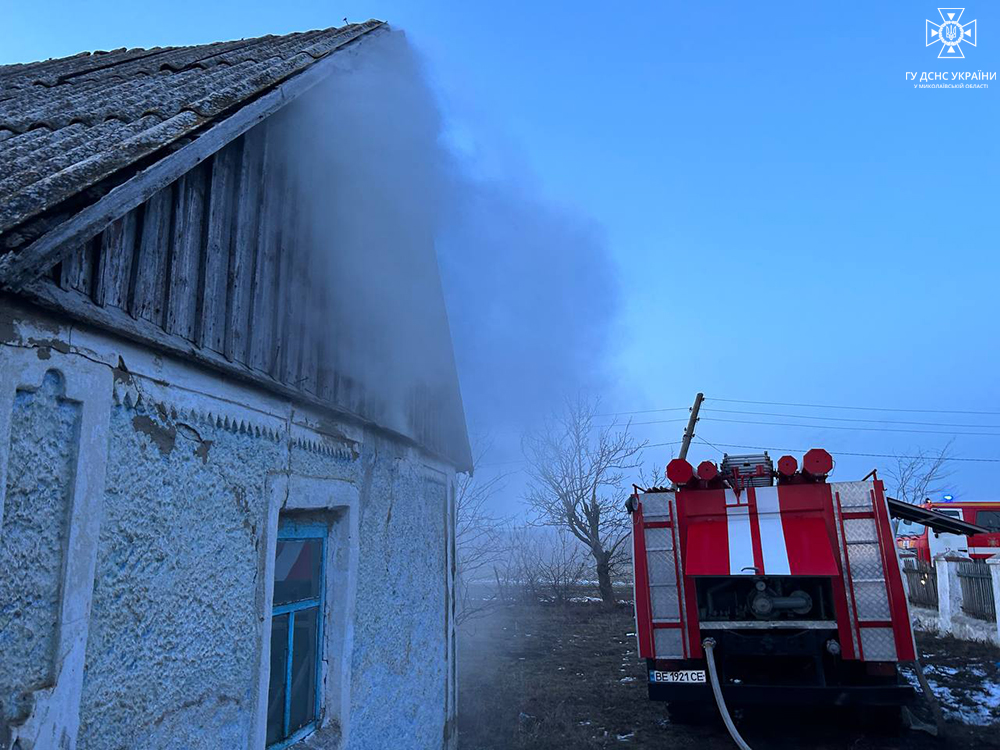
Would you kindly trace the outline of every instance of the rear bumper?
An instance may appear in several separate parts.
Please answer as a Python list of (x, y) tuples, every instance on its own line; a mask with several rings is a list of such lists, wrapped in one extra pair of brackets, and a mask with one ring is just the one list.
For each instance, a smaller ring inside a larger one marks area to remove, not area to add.
[[(874, 706), (906, 705), (914, 701), (916, 696), (914, 689), (907, 685), (837, 686), (811, 686), (747, 685), (724, 686), (722, 692), (727, 704), (731, 706), (736, 705), (783, 704), (787, 705)], [(707, 684), (676, 684), (648, 683), (650, 701), (695, 702), (714, 701), (711, 686)]]

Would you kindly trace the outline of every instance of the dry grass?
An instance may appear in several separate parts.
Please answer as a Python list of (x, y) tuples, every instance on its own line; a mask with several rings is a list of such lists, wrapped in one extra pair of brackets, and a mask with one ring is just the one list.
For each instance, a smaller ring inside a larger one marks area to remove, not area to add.
[[(720, 724), (693, 727), (670, 724), (664, 706), (647, 700), (644, 667), (636, 657), (631, 608), (621, 607), (609, 613), (596, 604), (501, 606), (465, 625), (460, 634), (460, 668), (459, 725), (461, 750), (574, 750), (635, 747), (680, 750), (730, 750), (735, 746)], [(917, 732), (880, 736), (869, 736), (839, 715), (797, 712), (795, 718), (781, 710), (744, 716), (740, 727), (753, 748), (821, 748), (825, 750), (916, 750), (1000, 747), (994, 737), (996, 728), (949, 724), (949, 739), (939, 740)], [(935, 638), (926, 644), (944, 663), (966, 658), (974, 651), (980, 663), (994, 665), (994, 655), (985, 649)]]

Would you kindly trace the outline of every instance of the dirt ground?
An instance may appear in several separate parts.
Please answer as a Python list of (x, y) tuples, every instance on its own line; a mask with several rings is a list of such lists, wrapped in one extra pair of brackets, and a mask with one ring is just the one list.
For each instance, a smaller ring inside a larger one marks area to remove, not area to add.
[[(500, 606), (462, 626), (460, 633), (459, 726), (461, 750), (621, 748), (732, 750), (735, 746), (720, 723), (694, 727), (670, 724), (664, 705), (647, 700), (644, 666), (637, 658), (631, 607), (623, 606), (609, 613), (593, 602), (561, 605)], [(737, 716), (741, 732), (754, 750), (769, 749), (869, 750), (876, 748), (916, 750), (956, 750), (960, 748), (1000, 748), (1000, 651), (980, 645), (918, 633), (918, 644), (925, 657), (928, 675), (948, 719), (944, 738), (908, 729), (877, 733), (863, 729), (849, 716), (831, 711), (744, 713)], [(931, 714), (915, 711), (924, 719)]]

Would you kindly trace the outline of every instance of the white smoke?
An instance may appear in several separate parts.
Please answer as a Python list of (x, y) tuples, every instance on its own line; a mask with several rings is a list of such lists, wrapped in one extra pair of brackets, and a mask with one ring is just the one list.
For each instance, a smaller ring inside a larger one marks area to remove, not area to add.
[(602, 232), (593, 223), (538, 198), (528, 175), (492, 180), (476, 175), (476, 165), (447, 146), (441, 112), (418, 58), (401, 32), (390, 32), (365, 42), (354, 70), (333, 76), (317, 91), (289, 107), (285, 145), (294, 156), (303, 202), (323, 260), (314, 272), (333, 275), (333, 320), (323, 321), (338, 344), (339, 366), (368, 383), (377, 378), (382, 393), (404, 394), (417, 381), (430, 388), (448, 378), (454, 367), (450, 352), (437, 346), (441, 307), (427, 293), (436, 290), (439, 266), (467, 416), (473, 424), (494, 434), (500, 453), (563, 395), (594, 384), (602, 375), (611, 322), (619, 306), (614, 270)]

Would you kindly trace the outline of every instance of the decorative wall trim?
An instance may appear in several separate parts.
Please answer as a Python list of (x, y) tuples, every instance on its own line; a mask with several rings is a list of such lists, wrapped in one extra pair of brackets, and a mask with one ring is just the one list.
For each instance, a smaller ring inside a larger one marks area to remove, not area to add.
[(261, 385), (204, 367), (187, 352), (164, 354), (110, 330), (100, 330), (87, 324), (78, 324), (58, 313), (52, 313), (0, 291), (0, 347), (19, 347), (46, 354), (50, 351), (72, 352), (114, 371), (114, 403), (133, 407), (140, 400), (151, 399), (153, 404), (167, 404), (179, 411), (205, 413), (237, 425), (234, 429), (246, 431), (250, 425), (268, 433), (290, 432), (293, 438), (304, 438), (303, 447), (317, 449), (339, 439), (348, 452), (357, 454), (367, 435), (376, 435), (411, 451), (425, 463), (447, 473), (455, 471), (455, 463), (403, 434), (331, 409), (328, 404), (311, 403), (300, 393), (277, 392)]
[(291, 446), (322, 455), (350, 460), (356, 458), (358, 454), (353, 448), (351, 444), (340, 442), (328, 442), (322, 439), (312, 439), (292, 437), (290, 441)]
[(75, 749), (79, 723), (79, 713), (103, 499), (108, 447), (108, 426), (112, 389), (110, 369), (80, 356), (50, 350), (46, 359), (40, 358), (35, 350), (6, 347), (0, 360), (0, 531), (2, 535), (13, 405), (16, 391), (20, 389), (35, 390), (50, 369), (59, 372), (65, 384), (64, 398), (80, 405), (79, 439), (69, 505), (66, 543), (57, 627), (53, 685), (35, 692), (33, 711), (23, 723), (11, 727), (11, 742), (18, 741), (24, 750), (43, 750), (47, 748)]
[(176, 406), (169, 400), (158, 401), (145, 396), (136, 389), (121, 388), (116, 382), (113, 395), (113, 403), (140, 411), (154, 411), (173, 422), (224, 430), (234, 433), (246, 434), (276, 442), (281, 441), (285, 435), (284, 430), (264, 425), (256, 424), (251, 420), (236, 418), (224, 413)]
[(350, 459), (357, 458), (366, 431), (354, 423), (339, 420), (320, 410), (309, 409), (241, 382), (227, 379), (183, 360), (165, 357), (138, 344), (120, 339), (114, 335), (68, 325), (27, 306), (18, 304), (4, 305), (11, 301), (0, 297), (0, 332), (7, 328), (7, 335), (0, 340), (3, 351), (21, 350), (36, 358), (48, 356), (51, 351), (77, 354), (80, 358), (105, 367), (112, 376), (111, 396), (113, 405), (159, 413), (194, 426), (202, 425), (279, 441), (290, 435), (290, 444), (316, 453)]

